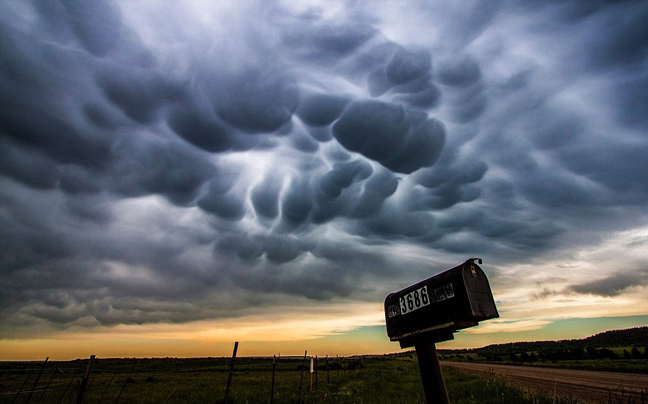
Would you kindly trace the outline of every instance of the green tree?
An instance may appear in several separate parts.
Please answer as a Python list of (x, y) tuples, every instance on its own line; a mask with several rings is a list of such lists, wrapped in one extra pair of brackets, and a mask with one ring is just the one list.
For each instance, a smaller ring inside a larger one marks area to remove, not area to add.
[(599, 353), (594, 347), (590, 346), (589, 345), (586, 349), (588, 358), (591, 359), (598, 359), (599, 357)]
[(642, 356), (637, 346), (633, 346), (632, 350), (631, 351), (631, 355), (633, 359), (640, 359)]

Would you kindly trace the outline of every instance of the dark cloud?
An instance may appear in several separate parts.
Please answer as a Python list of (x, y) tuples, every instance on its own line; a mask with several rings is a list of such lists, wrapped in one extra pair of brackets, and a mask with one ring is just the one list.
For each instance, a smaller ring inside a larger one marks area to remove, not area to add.
[(327, 173), (319, 179), (315, 193), (313, 217), (313, 222), (320, 224), (328, 221), (337, 217), (347, 216), (351, 209), (360, 192), (360, 184), (372, 174), (373, 170), (370, 164), (362, 160), (355, 160), (350, 162), (336, 163), (331, 171)]
[(392, 173), (386, 170), (380, 170), (367, 181), (362, 194), (358, 199), (357, 204), (352, 213), (354, 216), (362, 218), (367, 217), (372, 217), (378, 213), (386, 199), (395, 193), (398, 187), (398, 180)]
[[(506, 265), (545, 257), (569, 242), (589, 242), (599, 235), (640, 226), (646, 216), (648, 163), (645, 23), (648, 7), (642, 2), (581, 1), (497, 4), (474, 1), (456, 3), (414, 2), (407, 8), (342, 4), (339, 9), (292, 10), (292, 6), (269, 3), (205, 7), (197, 19), (193, 8), (165, 2), (152, 13), (146, 4), (123, 2), (32, 1), (0, 3), (0, 275), (0, 320), (5, 324), (106, 325), (188, 321), (234, 315), (298, 296), (314, 299), (379, 299), (389, 290), (429, 270), (428, 255), (444, 262), (466, 254), (496, 257)], [(646, 283), (645, 270), (617, 269), (570, 288), (571, 292), (615, 296)]]
[(313, 207), (311, 184), (307, 177), (298, 177), (292, 179), (289, 184), (288, 188), (282, 197), (281, 209), (283, 220), (292, 225), (296, 225), (303, 224), (308, 218)]
[(475, 60), (467, 56), (463, 56), (440, 62), (436, 67), (435, 72), (439, 82), (445, 85), (463, 87), (473, 84), (481, 78), (481, 72), (479, 67)]
[(402, 106), (376, 101), (361, 101), (352, 103), (333, 127), (334, 137), (348, 150), (358, 152), (373, 160), (383, 161), (391, 157), (400, 147), (404, 142), (411, 125)]
[(216, 243), (217, 254), (230, 255), (235, 255), (244, 260), (250, 260), (260, 258), (264, 253), (263, 245), (258, 239), (239, 234), (231, 234), (225, 236)]
[(3, 174), (11, 177), (21, 182), (30, 187), (42, 189), (51, 189), (56, 186), (60, 178), (59, 167), (50, 159), (37, 152), (30, 152), (21, 148), (13, 147), (4, 147), (0, 144), (0, 156), (1, 158), (0, 169)]
[(271, 219), (276, 218), (279, 213), (279, 197), (282, 186), (282, 179), (275, 175), (269, 174), (258, 184), (252, 189), (250, 197), (256, 213), (262, 217)]
[(644, 268), (637, 270), (630, 270), (620, 273), (616, 273), (608, 277), (577, 285), (573, 285), (570, 289), (574, 292), (582, 294), (590, 294), (608, 297), (617, 296), (629, 288), (648, 285), (648, 269)]
[(172, 109), (167, 118), (170, 127), (181, 137), (196, 146), (210, 152), (222, 152), (230, 149), (233, 145), (228, 129), (216, 115), (213, 111), (205, 109), (193, 104), (187, 105), (177, 105)]
[[(604, 68), (617, 67), (621, 64), (630, 64), (643, 63), (648, 55), (648, 45), (645, 40), (648, 33), (648, 28), (643, 23), (648, 15), (648, 6), (634, 1), (609, 4), (599, 9), (597, 13), (591, 15), (586, 24), (586, 30), (590, 30), (591, 34), (588, 38), (587, 52), (592, 64), (597, 67)], [(623, 24), (618, 24), (619, 19), (623, 19)]]
[(369, 25), (361, 24), (334, 23), (327, 21), (322, 21), (318, 18), (304, 18), (288, 24), (283, 32), (283, 39), (289, 48), (293, 48), (301, 58), (318, 61), (342, 58), (350, 54), (368, 41), (376, 34), (377, 30)]
[(211, 188), (208, 194), (207, 194), (198, 200), (198, 206), (205, 211), (215, 214), (224, 219), (231, 220), (240, 220), (245, 213), (245, 208), (241, 199), (234, 195), (228, 193), (222, 194), (212, 188)]
[(208, 181), (215, 173), (215, 167), (207, 161), (198, 153), (183, 144), (162, 141), (155, 139), (146, 140), (141, 139), (136, 143), (130, 143), (126, 142), (116, 147), (114, 151), (117, 161), (111, 173), (112, 186), (116, 192), (131, 197), (155, 194), (163, 195), (176, 204), (188, 204), (195, 200), (202, 185)]
[(408, 238), (419, 237), (424, 235), (434, 228), (434, 220), (433, 216), (427, 213), (420, 212), (406, 213), (399, 212), (398, 209), (388, 206), (381, 211), (381, 214), (367, 221), (365, 227), (371, 234), (389, 238), (398, 238), (403, 237)]
[(113, 49), (121, 43), (122, 24), (120, 12), (117, 6), (111, 2), (103, 1), (92, 3), (83, 1), (78, 3), (66, 1), (62, 2), (68, 13), (70, 24), (72, 29), (79, 41), (86, 50), (95, 56), (104, 57)]
[(416, 90), (405, 94), (394, 96), (394, 101), (401, 102), (413, 108), (424, 109), (436, 107), (440, 101), (441, 93), (439, 89), (433, 84), (427, 83), (417, 91)]
[(349, 101), (346, 97), (324, 94), (310, 94), (306, 95), (302, 95), (300, 102), (295, 114), (306, 123), (313, 126), (323, 126), (331, 123), (338, 118)]
[(396, 85), (404, 84), (424, 77), (429, 73), (431, 66), (431, 58), (429, 54), (423, 51), (419, 52), (411, 52), (404, 49), (399, 49), (392, 58), (386, 67), (386, 75), (390, 82)]
[(306, 153), (315, 153), (319, 148), (319, 143), (305, 130), (296, 130), (298, 129), (292, 131), (290, 138), (290, 143), (293, 148), (299, 151)]
[(422, 167), (429, 167), (434, 163), (441, 153), (445, 140), (445, 130), (444, 125), (432, 118), (426, 120), (424, 116), (408, 112), (400, 105), (376, 101), (359, 101), (350, 104), (338, 121), (333, 125), (333, 133), (336, 139), (348, 150), (358, 152), (371, 159), (379, 162), (386, 167), (397, 172), (410, 173)]
[(616, 113), (621, 121), (644, 131), (647, 130), (645, 118), (648, 114), (648, 107), (642, 97), (648, 89), (648, 76), (645, 72), (635, 77), (626, 78), (616, 85), (613, 93), (613, 97), (619, 100)]
[(333, 169), (323, 176), (319, 182), (319, 189), (328, 197), (333, 199), (339, 197), (344, 188), (348, 188), (354, 181), (357, 177), (360, 181), (370, 176), (373, 170), (369, 164), (361, 160), (356, 160), (346, 163), (340, 163), (335, 165)]
[(72, 216), (84, 221), (93, 222), (104, 225), (108, 225), (113, 218), (113, 216), (110, 201), (96, 195), (90, 195), (84, 194), (73, 198), (69, 198), (66, 202), (66, 209)]
[(223, 89), (216, 106), (219, 116), (230, 125), (249, 133), (268, 132), (275, 131), (290, 121), (292, 114), (297, 107), (299, 95), (290, 77), (259, 69), (241, 72), (227, 81), (222, 83)]
[(108, 99), (129, 117), (139, 123), (146, 124), (154, 120), (160, 107), (172, 101), (180, 101), (184, 96), (183, 83), (174, 83), (165, 78), (158, 75), (156, 71), (141, 68), (131, 69), (116, 68), (114, 71), (102, 72), (98, 80), (98, 84)]

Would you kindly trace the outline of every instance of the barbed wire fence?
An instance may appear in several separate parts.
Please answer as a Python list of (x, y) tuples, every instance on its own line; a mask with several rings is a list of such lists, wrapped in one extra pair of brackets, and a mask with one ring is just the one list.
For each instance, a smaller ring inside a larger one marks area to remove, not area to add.
[[(275, 376), (277, 372), (298, 371), (300, 376), (295, 376), (294, 383), (297, 402), (319, 388), (319, 377), (318, 372), (325, 371), (327, 386), (331, 381), (331, 375), (344, 376), (350, 367), (348, 358), (337, 356), (330, 360), (327, 354), (326, 359), (313, 358), (313, 367), (307, 366), (306, 351), (303, 359), (299, 357), (281, 357), (281, 355), (265, 358), (247, 358), (247, 369), (241, 364), (246, 358), (239, 359), (238, 368), (233, 367), (235, 358), (192, 358), (188, 359), (168, 358), (134, 359), (97, 359), (94, 354), (87, 359), (62, 362), (51, 362), (48, 357), (42, 362), (4, 362), (0, 371), (0, 403), (17, 404), (116, 404), (124, 402), (124, 393), (137, 379), (151, 382), (151, 387), (163, 375), (193, 375), (222, 373), (227, 374), (228, 383), (221, 389), (223, 400), (217, 399), (214, 402), (227, 402), (230, 387), (234, 393), (237, 387), (236, 378), (251, 371), (251, 364), (254, 360), (253, 372), (268, 372), (268, 403), (274, 404), (279, 391), (275, 384)], [(177, 391), (174, 387), (160, 402), (166, 404)], [(303, 375), (310, 372), (310, 389), (304, 388)], [(133, 362), (128, 369), (128, 360)]]

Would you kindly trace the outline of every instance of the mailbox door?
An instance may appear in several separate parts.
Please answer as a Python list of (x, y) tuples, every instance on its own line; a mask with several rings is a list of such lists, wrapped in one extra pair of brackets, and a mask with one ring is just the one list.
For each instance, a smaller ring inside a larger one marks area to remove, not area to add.
[(466, 262), (462, 273), (470, 306), (471, 315), (474, 320), (479, 321), (499, 317), (488, 280), (482, 269), (476, 264), (472, 262)]

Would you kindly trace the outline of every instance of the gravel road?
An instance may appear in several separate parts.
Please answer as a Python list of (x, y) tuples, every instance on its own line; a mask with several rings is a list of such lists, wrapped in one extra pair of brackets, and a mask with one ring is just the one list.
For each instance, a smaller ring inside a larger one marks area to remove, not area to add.
[(488, 364), (455, 362), (444, 361), (441, 365), (475, 373), (493, 373), (497, 375), (504, 375), (509, 382), (527, 388), (543, 391), (547, 393), (574, 397), (586, 403), (612, 403), (621, 402), (648, 403), (648, 374), (642, 374), (576, 370)]

